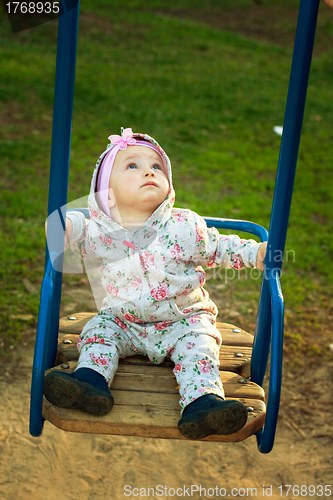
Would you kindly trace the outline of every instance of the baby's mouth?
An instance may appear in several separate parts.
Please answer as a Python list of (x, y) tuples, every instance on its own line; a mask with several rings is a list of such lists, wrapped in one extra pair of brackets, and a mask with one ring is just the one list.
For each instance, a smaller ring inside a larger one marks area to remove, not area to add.
[(150, 181), (146, 183), (141, 187), (149, 186), (149, 185), (157, 187), (159, 186), (155, 183), (156, 182)]

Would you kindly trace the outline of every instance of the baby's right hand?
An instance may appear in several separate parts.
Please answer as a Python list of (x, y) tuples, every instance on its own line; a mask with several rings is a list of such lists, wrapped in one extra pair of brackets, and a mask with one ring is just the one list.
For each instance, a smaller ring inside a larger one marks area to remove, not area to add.
[[(73, 231), (73, 226), (72, 221), (68, 218), (66, 216), (65, 240), (64, 245), (64, 251), (68, 248), (69, 244), (69, 240), (71, 239)], [(45, 234), (47, 237), (47, 220), (45, 223)]]
[(69, 245), (69, 240), (71, 239), (73, 232), (73, 226), (72, 221), (68, 218), (66, 216), (66, 220), (65, 237), (65, 244), (67, 241)]

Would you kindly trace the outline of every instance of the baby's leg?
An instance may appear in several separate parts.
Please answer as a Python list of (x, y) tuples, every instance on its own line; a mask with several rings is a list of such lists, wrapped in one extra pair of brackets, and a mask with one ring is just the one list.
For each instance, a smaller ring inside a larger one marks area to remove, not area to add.
[(80, 371), (83, 369), (88, 369), (98, 374), (104, 378), (106, 384), (110, 386), (118, 367), (119, 357), (119, 351), (121, 351), (121, 347), (117, 341), (111, 338), (106, 339), (102, 338), (100, 342), (91, 342), (88, 338), (88, 342), (80, 345), (80, 354), (77, 366), (76, 371)]
[(195, 333), (187, 335), (181, 338), (177, 343), (171, 358), (175, 363), (174, 372), (180, 387), (179, 391), (181, 396), (182, 417), (178, 424), (179, 432), (189, 439), (202, 439), (210, 435), (225, 435), (235, 433), (245, 425), (247, 418), (247, 410), (241, 402), (234, 400), (224, 400), (224, 393), (218, 368), (219, 347), (215, 339), (211, 335)]
[(170, 359), (176, 364), (173, 371), (180, 386), (179, 391), (181, 396), (180, 405), (182, 410), (193, 401), (202, 396), (208, 394), (214, 394), (224, 399), (224, 392), (218, 367), (219, 365), (219, 347), (215, 338), (205, 333), (195, 333), (191, 332), (178, 339)]
[(77, 369), (71, 374), (58, 371), (52, 371), (45, 377), (44, 394), (49, 401), (59, 407), (78, 409), (97, 415), (104, 415), (112, 409), (113, 403), (113, 398), (109, 390), (109, 386), (112, 381), (118, 366), (119, 356), (127, 345), (126, 334), (114, 321), (105, 314), (98, 314), (85, 326), (79, 339), (78, 346), (80, 353)]

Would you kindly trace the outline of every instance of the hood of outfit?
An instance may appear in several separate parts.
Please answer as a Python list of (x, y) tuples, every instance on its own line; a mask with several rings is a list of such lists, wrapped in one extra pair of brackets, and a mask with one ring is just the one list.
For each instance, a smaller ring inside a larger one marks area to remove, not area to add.
[(145, 134), (132, 134), (137, 141), (147, 141), (162, 156), (167, 173), (170, 188), (166, 198), (147, 220), (141, 228), (132, 231), (125, 228), (113, 220), (102, 208), (97, 190), (98, 176), (101, 164), (114, 145), (110, 144), (97, 161), (91, 184), (91, 188), (88, 200), (90, 220), (86, 221), (82, 213), (72, 211), (68, 216), (73, 222), (73, 233), (70, 244), (73, 251), (89, 259), (99, 260), (101, 264), (101, 280), (106, 293), (102, 309), (108, 309), (110, 313), (121, 320), (139, 324), (165, 321), (172, 322), (203, 312), (216, 316), (217, 309), (204, 288), (204, 279), (203, 265), (210, 267), (222, 266), (238, 269), (245, 267), (255, 267), (257, 252), (260, 245), (253, 240), (242, 240), (236, 235), (226, 236), (220, 235), (215, 228), (207, 228), (204, 219), (191, 210), (174, 208), (175, 195), (172, 183), (171, 163), (167, 155), (154, 139)]

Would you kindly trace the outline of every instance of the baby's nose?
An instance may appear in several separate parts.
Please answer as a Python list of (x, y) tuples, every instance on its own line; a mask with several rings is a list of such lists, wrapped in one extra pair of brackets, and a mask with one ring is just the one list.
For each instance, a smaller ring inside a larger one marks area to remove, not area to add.
[(145, 175), (146, 177), (150, 175), (155, 176), (155, 173), (153, 169), (151, 168), (150, 168), (146, 170)]

